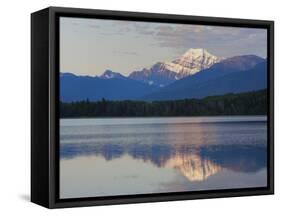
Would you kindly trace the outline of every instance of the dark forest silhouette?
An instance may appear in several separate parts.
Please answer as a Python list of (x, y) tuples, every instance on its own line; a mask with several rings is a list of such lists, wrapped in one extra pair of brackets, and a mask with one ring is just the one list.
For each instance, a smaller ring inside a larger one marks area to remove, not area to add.
[(188, 99), (180, 100), (158, 101), (153, 101), (149, 102), (145, 101), (130, 100), (116, 101), (103, 99), (99, 101), (92, 101), (86, 100), (68, 103), (60, 102), (60, 117), (63, 118), (90, 117), (153, 117), (159, 116), (163, 117), (167, 116), (207, 116), (230, 115), (266, 115), (267, 111), (267, 90), (261, 90), (252, 92), (235, 94), (229, 94), (218, 96), (211, 96), (201, 99)]

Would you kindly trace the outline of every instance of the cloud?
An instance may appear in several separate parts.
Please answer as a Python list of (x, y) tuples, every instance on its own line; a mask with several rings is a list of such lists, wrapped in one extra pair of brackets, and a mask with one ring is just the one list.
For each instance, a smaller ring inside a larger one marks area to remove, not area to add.
[(227, 57), (242, 54), (255, 54), (266, 58), (266, 36), (267, 34), (265, 29), (246, 28), (236, 27), (210, 26), (198, 25), (176, 24), (142, 22), (126, 22), (120, 21), (114, 25), (118, 27), (119, 31), (127, 34), (130, 33), (135, 33), (136, 37), (149, 36), (153, 38), (154, 46), (165, 47), (175, 49), (177, 53), (182, 53), (186, 51), (186, 49), (193, 47), (202, 47), (208, 49), (218, 56)]
[(259, 55), (264, 56), (266, 52), (266, 30), (262, 29), (247, 28), (227, 27), (208, 26), (188, 25), (173, 25), (176, 27), (166, 27), (156, 28), (156, 32), (154, 35), (156, 43), (157, 43), (161, 46), (178, 49), (183, 51), (191, 47), (202, 47), (213, 50), (217, 55), (224, 56), (229, 56), (234, 55), (240, 53), (250, 53), (254, 51)]
[[(94, 33), (103, 36), (108, 36), (113, 37), (118, 36), (139, 39), (143, 39), (143, 43), (148, 43), (154, 47), (157, 48), (157, 47), (173, 49), (179, 54), (184, 52), (189, 48), (204, 47), (214, 54), (224, 57), (227, 57), (240, 54), (256, 54), (266, 58), (266, 36), (267, 34), (265, 29), (246, 28), (234, 27), (211, 26), (184, 24), (176, 24), (162, 23), (144, 22), (113, 20), (85, 19), (81, 22), (77, 19), (73, 19), (73, 25), (87, 25), (95, 31)], [(123, 53), (127, 55), (132, 51), (128, 50), (127, 54)]]

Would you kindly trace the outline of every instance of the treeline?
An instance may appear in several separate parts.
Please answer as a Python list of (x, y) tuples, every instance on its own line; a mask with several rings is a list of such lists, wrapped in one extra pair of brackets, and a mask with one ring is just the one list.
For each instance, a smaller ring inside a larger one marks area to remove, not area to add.
[(111, 101), (103, 99), (99, 101), (92, 102), (88, 100), (68, 103), (60, 102), (60, 114), (61, 118), (92, 117), (129, 117), (170, 116), (206, 116), (229, 115), (266, 115), (267, 111), (267, 90), (262, 90), (253, 92), (234, 94), (229, 94), (218, 96), (211, 96), (201, 99), (188, 99), (180, 100), (158, 101), (149, 102), (145, 101), (133, 101), (129, 100), (119, 101)]

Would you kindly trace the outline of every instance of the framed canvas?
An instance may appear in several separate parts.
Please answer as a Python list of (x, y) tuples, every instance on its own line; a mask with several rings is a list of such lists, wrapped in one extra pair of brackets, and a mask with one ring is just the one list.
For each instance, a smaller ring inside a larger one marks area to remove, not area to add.
[(273, 113), (274, 25), (273, 21), (205, 17), (67, 8), (51, 7), (31, 14), (31, 81), (32, 85), (31, 124), (31, 201), (49, 208), (162, 201), (274, 194)]

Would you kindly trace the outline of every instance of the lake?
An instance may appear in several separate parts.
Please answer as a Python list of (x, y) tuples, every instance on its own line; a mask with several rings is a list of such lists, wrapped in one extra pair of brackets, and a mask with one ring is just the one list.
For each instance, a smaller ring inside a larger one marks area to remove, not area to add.
[(60, 119), (60, 198), (73, 198), (156, 193), (239, 188), (262, 187), (267, 186), (267, 120), (265, 116), (239, 116), (235, 117), (188, 117), (144, 118), (100, 118), (78, 119)]

